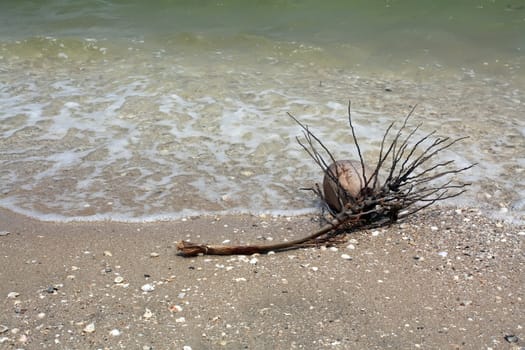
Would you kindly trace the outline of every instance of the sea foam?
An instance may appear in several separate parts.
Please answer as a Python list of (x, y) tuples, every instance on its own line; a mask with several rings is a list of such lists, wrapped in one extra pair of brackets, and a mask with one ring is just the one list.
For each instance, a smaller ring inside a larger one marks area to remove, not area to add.
[(463, 76), (447, 77), (445, 82), (438, 74), (427, 85), (412, 79), (361, 73), (329, 67), (305, 70), (305, 64), (280, 64), (270, 60), (252, 64), (249, 59), (232, 61), (228, 55), (219, 53), (212, 58), (167, 54), (154, 55), (146, 50), (124, 56), (109, 45), (103, 54), (84, 60), (65, 44), (62, 48), (69, 56), (64, 62), (43, 59), (39, 67), (33, 58), (8, 57), (3, 59), (9, 68), (0, 84), (0, 120), (0, 205), (45, 220), (104, 220), (147, 221), (191, 216), (241, 213), (283, 215), (310, 213), (316, 210), (316, 201), (310, 192), (299, 190), (321, 181), (322, 173), (294, 139), (303, 132), (286, 113), (292, 114), (311, 129), (339, 159), (358, 157), (348, 127), (347, 100), (352, 99), (352, 118), (367, 163), (376, 162), (384, 131), (393, 120), (400, 126), (404, 116), (418, 102), (411, 126), (421, 123), (419, 137), (435, 129), (438, 135), (471, 137), (438, 158), (455, 159), (458, 167), (479, 163), (474, 169), (461, 175), (461, 180), (473, 182), (471, 190), (462, 196), (462, 204), (481, 206), (492, 212), (508, 206), (510, 215), (523, 216), (519, 202), (524, 193), (523, 168), (523, 106), (515, 89), (490, 80), (465, 81)]

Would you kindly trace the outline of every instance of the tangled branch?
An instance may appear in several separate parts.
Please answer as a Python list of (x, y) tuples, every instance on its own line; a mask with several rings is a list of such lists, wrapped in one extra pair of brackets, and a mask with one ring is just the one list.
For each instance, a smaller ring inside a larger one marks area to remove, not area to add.
[[(312, 191), (318, 196), (329, 215), (326, 225), (310, 235), (300, 239), (280, 244), (233, 246), (197, 244), (184, 241), (178, 242), (177, 247), (182, 256), (250, 254), (293, 249), (331, 241), (340, 233), (383, 226), (413, 214), (438, 202), (459, 196), (466, 191), (470, 183), (456, 183), (452, 177), (471, 168), (476, 164), (455, 168), (453, 160), (430, 163), (441, 153), (467, 138), (435, 137), (435, 130), (418, 139), (414, 136), (419, 131), (421, 123), (410, 130), (408, 122), (415, 110), (414, 106), (406, 116), (397, 132), (393, 132), (395, 122), (390, 123), (381, 139), (379, 155), (375, 167), (369, 168), (365, 163), (352, 120), (351, 107), (349, 102), (348, 109), (348, 119), (352, 138), (359, 160), (337, 160), (319, 138), (310, 131), (309, 127), (289, 113), (287, 115), (301, 127), (304, 138), (296, 137), (297, 142), (321, 169), (324, 175), (322, 191), (318, 184), (311, 188), (305, 188)], [(441, 183), (435, 181), (442, 178), (446, 180)]]

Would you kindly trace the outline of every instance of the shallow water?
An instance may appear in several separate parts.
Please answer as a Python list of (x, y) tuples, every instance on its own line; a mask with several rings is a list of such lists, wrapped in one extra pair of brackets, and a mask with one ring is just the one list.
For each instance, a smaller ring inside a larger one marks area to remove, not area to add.
[(439, 135), (471, 137), (437, 159), (455, 159), (459, 167), (475, 162), (479, 164), (458, 180), (473, 182), (469, 192), (448, 203), (478, 206), (493, 214), (520, 221), (525, 213), (525, 158), (525, 110), (523, 98), (525, 10), (516, 2), (462, 2), (462, 6), (451, 2), (386, 2), (374, 5), (363, 2), (329, 2), (327, 6), (289, 1), (262, 4), (160, 1), (146, 6), (140, 2), (72, 2), (55, 0), (43, 6), (17, 1), (0, 11), (0, 167), (0, 205), (43, 219), (74, 220), (108, 219), (137, 221), (175, 218), (187, 215), (240, 212), (293, 214), (315, 211), (315, 201), (310, 193), (298, 190), (321, 180), (321, 173), (296, 142), (301, 130), (287, 115), (288, 111), (309, 126), (339, 158), (355, 158), (347, 123), (347, 101), (352, 99), (354, 123), (368, 162), (374, 162), (383, 132), (391, 121), (399, 120), (417, 103), (413, 124), (423, 123), (420, 136), (435, 129)]

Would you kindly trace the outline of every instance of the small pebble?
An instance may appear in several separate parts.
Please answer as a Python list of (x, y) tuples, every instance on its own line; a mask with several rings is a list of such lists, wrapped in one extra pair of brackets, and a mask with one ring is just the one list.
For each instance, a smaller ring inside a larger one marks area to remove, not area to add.
[(46, 314), (42, 312), (37, 315), (37, 316), (39, 319), (43, 319), (46, 315)]
[(86, 333), (91, 333), (95, 332), (95, 325), (94, 323), (90, 323), (84, 327), (83, 331)]
[(11, 292), (9, 293), (8, 293), (7, 297), (13, 299), (19, 296), (20, 294), (17, 292)]
[(516, 234), (520, 236), (525, 236), (525, 231), (521, 231)]
[(0, 231), (0, 236), (6, 236), (10, 234), (10, 232), (8, 231)]
[(109, 251), (107, 250), (103, 252), (103, 255), (106, 256), (112, 257), (112, 253)]
[(150, 253), (150, 257), (151, 257), (155, 258), (153, 257), (159, 257), (159, 253), (155, 252), (151, 252), (153, 253)]
[(353, 258), (349, 255), (347, 254), (343, 254), (342, 253), (341, 258), (346, 260), (350, 260)]
[(10, 329), (7, 326), (3, 325), (0, 324), (0, 334), (7, 332)]
[(184, 347), (183, 345), (183, 350), (192, 350), (191, 346), (189, 346), (185, 345)]
[(117, 337), (115, 336), (120, 336), (121, 332), (117, 329), (113, 329), (108, 333), (112, 336)]
[(253, 258), (249, 260), (249, 263), (253, 265), (256, 265), (258, 263), (258, 259), (257, 258)]
[(125, 279), (121, 276), (117, 276), (114, 280), (114, 283), (119, 284), (123, 282), (124, 280)]
[(377, 236), (381, 233), (380, 232), (376, 230), (377, 231), (373, 231), (372, 234), (372, 236), (376, 237)]
[(186, 321), (185, 318), (186, 317), (178, 317), (180, 318), (176, 318), (175, 321), (177, 323), (184, 323)]
[(311, 267), (312, 271), (316, 272), (317, 270), (318, 272), (319, 268), (314, 266), (315, 267)]
[(350, 244), (345, 248), (352, 250), (356, 249), (355, 248), (355, 245), (351, 244)]
[(145, 292), (152, 292), (155, 288), (156, 287), (152, 284), (151, 284), (147, 283), (149, 284), (144, 284), (141, 288), (142, 291)]
[(442, 251), (438, 253), (438, 255), (444, 258), (448, 256), (448, 252), (444, 251)]

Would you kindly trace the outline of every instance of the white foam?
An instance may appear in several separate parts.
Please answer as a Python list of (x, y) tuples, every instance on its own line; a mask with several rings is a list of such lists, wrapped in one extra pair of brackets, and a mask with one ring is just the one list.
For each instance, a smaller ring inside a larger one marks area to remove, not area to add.
[[(379, 143), (387, 126), (395, 119), (397, 128), (413, 102), (421, 100), (414, 122), (424, 122), (419, 137), (436, 128), (439, 133), (456, 137), (469, 133), (473, 137), (452, 152), (444, 152), (443, 157), (456, 160), (458, 167), (479, 161), (479, 166), (461, 177), (478, 184), (474, 191), (490, 191), (494, 200), (486, 205), (490, 208), (507, 199), (517, 204), (516, 193), (523, 195), (524, 184), (508, 173), (516, 163), (516, 151), (509, 146), (525, 133), (514, 91), (499, 91), (486, 82), (447, 81), (447, 90), (441, 89), (440, 81), (425, 86), (409, 81), (395, 80), (397, 97), (383, 92), (379, 87), (392, 84), (391, 79), (369, 78), (325, 67), (322, 71), (323, 87), (317, 86), (319, 72), (294, 65), (270, 65), (263, 67), (246, 63), (219, 62), (231, 73), (226, 77), (197, 63), (174, 64), (168, 52), (151, 61), (149, 55), (138, 51), (116, 63), (101, 60), (80, 69), (72, 54), (68, 60), (32, 72), (33, 76), (27, 77), (22, 67), (10, 69), (4, 82), (0, 82), (1, 120), (6, 123), (0, 126), (0, 182), (6, 195), (0, 198), (0, 205), (46, 220), (99, 220), (142, 221), (179, 218), (190, 215), (234, 214), (239, 213), (296, 215), (316, 211), (312, 196), (297, 190), (320, 181), (321, 172), (295, 141), (302, 131), (285, 113), (290, 112), (309, 127), (333, 152), (337, 158), (356, 158), (357, 154), (348, 127), (346, 99), (352, 99), (353, 119), (365, 159), (377, 159)], [(505, 109), (505, 115), (494, 118), (478, 106), (478, 99), (465, 100), (465, 93)], [(478, 203), (476, 194), (465, 194), (465, 203)], [(148, 70), (137, 72), (148, 61)]]

